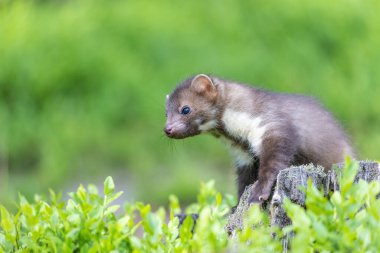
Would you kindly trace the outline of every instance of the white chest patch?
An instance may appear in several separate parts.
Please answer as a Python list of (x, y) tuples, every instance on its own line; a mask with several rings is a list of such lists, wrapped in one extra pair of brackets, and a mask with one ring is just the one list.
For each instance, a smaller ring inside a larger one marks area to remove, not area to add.
[(203, 132), (204, 131), (208, 131), (215, 128), (217, 125), (217, 124), (216, 120), (212, 120), (207, 122), (203, 124), (202, 123), (199, 127), (199, 130)]
[(244, 150), (240, 147), (236, 145), (235, 145), (229, 140), (225, 138), (221, 138), (223, 142), (229, 149), (234, 159), (235, 165), (236, 163), (237, 168), (245, 166), (248, 166), (252, 164), (254, 160), (253, 155), (248, 152)]
[(259, 117), (253, 117), (247, 113), (234, 111), (234, 110), (227, 109), (223, 115), (222, 120), (228, 133), (233, 136), (245, 140), (249, 143), (251, 150), (254, 154), (260, 155), (262, 144), (262, 139), (267, 129), (265, 125), (261, 127), (262, 119)]

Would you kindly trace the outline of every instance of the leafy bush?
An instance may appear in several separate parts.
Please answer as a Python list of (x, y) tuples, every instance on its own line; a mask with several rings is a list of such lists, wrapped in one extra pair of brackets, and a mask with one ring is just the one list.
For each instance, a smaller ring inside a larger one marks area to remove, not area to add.
[(377, 239), (380, 232), (380, 201), (376, 198), (380, 192), (380, 185), (378, 181), (367, 182), (360, 179), (358, 183), (353, 183), (359, 166), (355, 163), (348, 163), (343, 170), (343, 174), (339, 181), (339, 185), (340, 191), (334, 191), (329, 198), (324, 197), (323, 192), (319, 191), (309, 183), (306, 193), (306, 210), (288, 202), (285, 205), (287, 212), (293, 223), (286, 231), (293, 230), (297, 233), (291, 243), (293, 252), (377, 252), (380, 248), (380, 241)]
[(116, 193), (113, 181), (109, 176), (104, 183), (104, 191), (101, 197), (96, 186), (90, 185), (86, 189), (81, 185), (75, 193), (70, 193), (70, 198), (63, 203), (54, 192), (50, 191), (50, 200), (46, 201), (37, 196), (32, 204), (21, 195), (18, 207), (18, 212), (14, 215), (8, 212), (6, 208), (1, 208), (0, 251), (7, 252), (232, 252), (283, 252), (284, 233), (295, 232), (294, 237), (289, 240), (290, 252), (376, 252), (380, 245), (380, 241), (376, 239), (380, 231), (379, 201), (375, 198), (380, 191), (380, 186), (378, 182), (367, 183), (363, 181), (352, 185), (357, 168), (356, 164), (350, 164), (345, 169), (340, 182), (341, 192), (334, 192), (328, 200), (321, 191), (314, 188), (310, 183), (307, 189), (306, 210), (289, 202), (285, 202), (286, 209), (294, 224), (282, 231), (278, 228), (269, 226), (269, 217), (255, 205), (250, 208), (245, 218), (244, 227), (230, 239), (225, 231), (226, 219), (232, 201), (230, 197), (223, 198), (215, 189), (213, 182), (202, 184), (197, 203), (187, 206), (186, 213), (199, 213), (199, 218), (192, 234), (193, 220), (189, 215), (178, 230), (179, 221), (175, 214), (182, 212), (177, 198), (171, 195), (168, 210), (160, 207), (153, 211), (150, 205), (139, 203), (126, 203), (123, 212), (116, 213), (120, 206), (111, 204), (120, 196), (121, 192)]

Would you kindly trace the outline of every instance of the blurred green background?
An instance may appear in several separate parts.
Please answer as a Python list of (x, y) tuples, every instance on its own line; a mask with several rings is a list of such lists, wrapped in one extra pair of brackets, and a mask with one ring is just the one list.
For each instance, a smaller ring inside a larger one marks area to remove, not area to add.
[(165, 94), (169, 93), (178, 82), (192, 74), (207, 73), (277, 91), (308, 94), (316, 97), (336, 115), (350, 135), (362, 158), (375, 159), (380, 157), (380, 14), (380, 1), (338, 0), (305, 1), (299, 0), (257, 1), (176, 1), (172, 0), (150, 1), (95, 0), (41, 1), (0, 1), (0, 198), (4, 203), (20, 192), (28, 196), (44, 192), (49, 188), (60, 191), (72, 190), (79, 183), (101, 183), (107, 175), (113, 176), (119, 189), (124, 190), (126, 199), (165, 203), (169, 194), (173, 193), (186, 201), (193, 201), (200, 182), (215, 178), (217, 186), (222, 192), (235, 193), (233, 164), (226, 148), (210, 136), (201, 136), (180, 141), (169, 140), (163, 135)]

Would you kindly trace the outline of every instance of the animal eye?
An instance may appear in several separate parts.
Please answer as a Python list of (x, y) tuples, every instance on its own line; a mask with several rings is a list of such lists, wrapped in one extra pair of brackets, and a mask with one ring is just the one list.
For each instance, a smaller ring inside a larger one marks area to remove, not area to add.
[(190, 107), (188, 106), (184, 106), (183, 108), (182, 106), (181, 113), (181, 114), (185, 115), (190, 113), (191, 111)]

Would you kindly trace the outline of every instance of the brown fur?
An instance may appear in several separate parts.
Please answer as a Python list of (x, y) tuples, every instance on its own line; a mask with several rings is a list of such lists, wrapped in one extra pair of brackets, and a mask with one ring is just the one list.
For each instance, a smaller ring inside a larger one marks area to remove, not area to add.
[[(238, 179), (238, 192), (239, 198), (247, 185), (254, 183), (251, 202), (261, 202), (268, 199), (272, 188), (279, 171), (292, 165), (311, 163), (322, 165), (328, 171), (334, 163), (342, 162), (344, 155), (356, 156), (348, 139), (340, 126), (330, 113), (312, 98), (306, 96), (275, 93), (201, 74), (190, 78), (181, 83), (168, 97), (166, 107), (167, 119), (165, 131), (170, 138), (184, 138), (196, 135), (202, 132), (210, 132), (216, 136), (225, 138), (230, 144), (231, 148), (243, 153), (236, 164)], [(191, 107), (191, 113), (185, 115), (181, 114), (181, 109), (185, 106)], [(236, 121), (240, 120), (242, 124), (235, 122), (235, 118), (226, 121), (227, 112), (232, 112), (231, 116), (237, 116)]]

